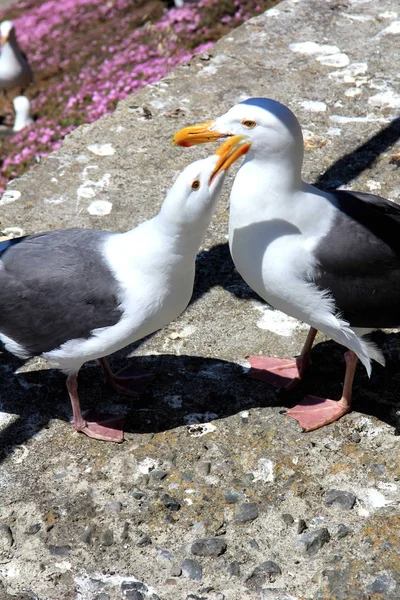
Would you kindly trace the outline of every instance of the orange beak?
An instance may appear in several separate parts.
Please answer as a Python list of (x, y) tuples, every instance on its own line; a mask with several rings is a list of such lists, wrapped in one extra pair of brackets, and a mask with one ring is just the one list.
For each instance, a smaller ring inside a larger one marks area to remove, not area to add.
[(209, 184), (211, 183), (218, 173), (228, 169), (234, 162), (247, 153), (251, 145), (250, 141), (244, 141), (245, 136), (240, 135), (236, 135), (228, 138), (215, 153), (219, 158), (210, 177)]
[(2, 45), (4, 45), (8, 40), (8, 36), (4, 35), (4, 37), (3, 35), (1, 39), (2, 41)]
[(223, 134), (212, 130), (212, 126), (214, 125), (214, 121), (207, 122), (192, 126), (187, 127), (182, 129), (175, 134), (172, 140), (172, 145), (178, 145), (186, 147), (212, 141), (216, 141), (222, 138), (228, 137), (232, 134)]

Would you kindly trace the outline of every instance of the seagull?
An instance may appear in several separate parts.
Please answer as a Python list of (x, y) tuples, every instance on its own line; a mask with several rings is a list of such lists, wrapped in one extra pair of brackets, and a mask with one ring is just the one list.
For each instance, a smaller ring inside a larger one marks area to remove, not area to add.
[(13, 103), (15, 112), (15, 117), (13, 127), (13, 131), (16, 132), (20, 131), (34, 122), (31, 116), (30, 111), (30, 103), (29, 99), (25, 96), (18, 96), (13, 99)]
[(8, 20), (0, 23), (0, 30), (2, 41), (2, 47), (0, 57), (0, 88), (4, 91), (18, 86), (22, 91), (33, 81), (33, 75), (26, 56), (24, 52), (20, 49), (17, 39), (14, 25), (12, 21)]
[(72, 405), (74, 429), (92, 438), (116, 442), (123, 441), (122, 421), (121, 417), (106, 417), (95, 412), (83, 415), (80, 407), (77, 378), (79, 370), (85, 362), (98, 359), (107, 382), (119, 392), (135, 397), (148, 379), (148, 375), (130, 375), (124, 370), (114, 376), (104, 357), (125, 347), (165, 326), (182, 313), (188, 304), (193, 290), (196, 255), (213, 214), (227, 170), (231, 164), (247, 151), (249, 143), (241, 143), (242, 136), (233, 136), (214, 155), (191, 164), (179, 175), (156, 216), (125, 233), (75, 228), (54, 230), (7, 240), (0, 243), (0, 340), (8, 351), (22, 359), (38, 356), (46, 358), (57, 368), (67, 374), (67, 387)]
[(311, 361), (311, 349), (318, 330), (348, 349), (344, 356), (346, 368), (342, 397), (338, 400), (309, 396), (285, 413), (298, 421), (304, 431), (311, 431), (335, 421), (351, 410), (353, 380), (358, 359), (362, 363), (370, 377), (372, 359), (384, 366), (385, 361), (381, 351), (364, 335), (375, 329), (398, 327), (400, 322), (400, 207), (391, 201), (369, 193), (338, 190), (331, 192), (322, 191), (302, 180), (303, 140), (300, 124), (288, 107), (274, 100), (265, 98), (250, 98), (234, 106), (225, 114), (212, 121), (183, 129), (174, 136), (173, 143), (185, 146), (222, 139), (234, 135), (244, 135), (251, 147), (235, 178), (230, 197), (229, 238), (230, 251), (237, 269), (249, 286), (273, 307), (309, 325), (310, 329), (299, 357), (295, 360), (266, 357), (249, 357), (251, 375), (278, 387), (285, 385), (289, 390), (300, 380)]

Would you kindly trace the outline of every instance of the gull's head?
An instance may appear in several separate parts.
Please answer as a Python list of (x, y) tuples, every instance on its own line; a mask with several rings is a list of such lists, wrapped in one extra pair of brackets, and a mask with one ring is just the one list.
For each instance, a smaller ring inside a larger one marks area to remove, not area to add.
[(10, 37), (15, 31), (13, 22), (9, 20), (7, 20), (0, 23), (0, 32), (2, 41), (2, 45), (3, 45), (8, 41)]
[(211, 156), (191, 163), (182, 171), (174, 183), (167, 196), (162, 211), (168, 211), (169, 215), (173, 206), (174, 220), (185, 222), (194, 222), (203, 216), (208, 217), (217, 202), (227, 171), (231, 165), (248, 151), (251, 144), (244, 140), (243, 136), (232, 136)]
[(215, 141), (236, 135), (241, 135), (251, 143), (251, 155), (256, 156), (278, 154), (283, 154), (290, 150), (297, 150), (302, 154), (302, 132), (298, 121), (294, 114), (284, 105), (276, 101), (265, 98), (250, 98), (232, 107), (228, 112), (213, 121), (187, 127), (176, 133), (173, 139), (173, 144), (189, 146), (210, 141)]

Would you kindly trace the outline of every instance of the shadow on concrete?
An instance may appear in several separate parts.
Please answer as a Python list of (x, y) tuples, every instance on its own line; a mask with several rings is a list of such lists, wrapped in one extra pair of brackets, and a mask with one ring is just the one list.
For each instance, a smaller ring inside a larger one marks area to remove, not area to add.
[[(275, 405), (289, 407), (297, 403), (308, 393), (335, 398), (340, 398), (344, 371), (343, 348), (333, 342), (325, 342), (316, 345), (313, 351), (313, 364), (302, 383), (290, 394), (279, 394), (270, 386), (247, 378), (240, 366), (230, 362), (193, 356), (142, 356), (134, 359), (144, 368), (158, 372), (158, 378), (138, 401), (118, 396), (103, 385), (100, 369), (92, 364), (85, 365), (80, 374), (79, 387), (83, 407), (108, 408), (114, 402), (128, 409), (127, 432), (155, 432), (183, 425), (187, 414), (213, 412), (220, 418), (254, 407)], [(0, 459), (7, 455), (10, 448), (23, 443), (48, 425), (51, 419), (69, 420), (71, 411), (63, 373), (53, 370), (13, 374), (23, 363), (8, 353), (0, 354), (0, 407), (2, 411), (19, 415), (16, 421), (4, 427), (0, 434)], [(385, 370), (374, 364), (373, 378), (369, 381), (362, 367), (358, 367), (354, 390), (354, 409), (378, 418), (394, 427), (400, 434), (400, 424), (398, 392), (400, 385), (400, 335), (377, 332), (373, 336), (383, 349), (388, 362)], [(228, 243), (223, 243), (202, 252), (197, 256), (195, 285), (191, 303), (194, 303), (213, 287), (220, 286), (241, 299), (260, 299), (256, 293), (247, 286), (235, 269), (229, 252)], [(369, 140), (334, 163), (316, 182), (317, 187), (331, 189), (348, 183), (363, 171), (371, 167), (377, 158), (400, 138), (400, 117)], [(140, 341), (116, 354), (110, 362), (115, 369), (121, 368), (134, 348), (140, 347), (144, 340)], [(179, 396), (183, 402), (181, 407), (171, 408), (167, 396)]]
[(319, 177), (313, 185), (327, 191), (333, 190), (350, 182), (366, 170), (372, 167), (380, 155), (386, 151), (400, 139), (400, 117), (398, 117), (354, 150), (340, 158)]
[[(195, 415), (199, 423), (227, 417), (255, 407), (278, 406), (284, 409), (295, 405), (308, 393), (338, 399), (341, 394), (344, 371), (343, 348), (333, 342), (322, 342), (313, 348), (313, 363), (300, 385), (290, 393), (279, 393), (270, 385), (250, 379), (241, 366), (231, 362), (194, 356), (156, 355), (142, 356), (131, 359), (143, 369), (156, 373), (157, 377), (138, 400), (119, 395), (103, 384), (100, 368), (92, 362), (82, 369), (79, 379), (79, 390), (83, 409), (95, 407), (106, 412), (127, 413), (125, 431), (136, 433), (155, 433), (188, 424), (188, 415)], [(65, 376), (57, 370), (31, 372), (15, 375), (15, 382), (2, 371), (0, 378), (1, 390), (12, 385), (12, 394), (2, 394), (2, 410), (19, 415), (18, 419), (0, 432), (0, 459), (5, 457), (13, 447), (23, 443), (48, 425), (51, 419), (59, 419), (68, 423), (72, 413), (65, 385)], [(368, 379), (363, 367), (358, 366), (354, 389), (354, 410), (376, 417), (392, 426), (400, 433), (399, 402), (400, 373), (398, 367), (400, 352), (400, 334), (385, 334), (378, 331), (376, 341), (383, 347), (387, 360), (386, 370), (375, 366), (372, 379)], [(114, 369), (121, 367), (121, 357), (119, 352), (110, 362)], [(277, 413), (276, 418), (284, 424), (286, 417)], [(101, 442), (87, 441), (92, 444)]]

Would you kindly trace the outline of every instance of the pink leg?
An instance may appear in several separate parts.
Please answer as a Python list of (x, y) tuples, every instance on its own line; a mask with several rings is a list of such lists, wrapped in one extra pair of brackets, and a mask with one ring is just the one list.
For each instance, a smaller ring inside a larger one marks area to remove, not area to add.
[(123, 432), (122, 428), (124, 419), (120, 417), (102, 415), (93, 411), (86, 412), (84, 417), (82, 414), (78, 395), (77, 372), (68, 376), (66, 383), (72, 405), (73, 415), (72, 422), (76, 431), (81, 432), (89, 437), (100, 440), (116, 442), (118, 443), (123, 441)]
[(286, 391), (291, 390), (302, 378), (306, 369), (311, 363), (311, 350), (317, 331), (312, 326), (309, 331), (300, 355), (295, 359), (282, 359), (270, 357), (253, 356), (247, 357), (251, 367), (248, 375), (252, 378), (268, 383), (278, 388), (282, 388)]
[(298, 405), (287, 411), (286, 414), (298, 421), (304, 431), (308, 432), (322, 427), (325, 425), (332, 423), (351, 410), (352, 392), (353, 383), (358, 357), (354, 352), (348, 350), (345, 354), (346, 369), (344, 385), (341, 399), (338, 401), (312, 396), (308, 396)]
[(140, 394), (154, 378), (155, 374), (141, 372), (137, 369), (133, 369), (131, 365), (115, 374), (113, 374), (105, 358), (98, 359), (103, 372), (105, 382), (110, 385), (119, 393), (131, 396), (132, 397), (138, 397)]

